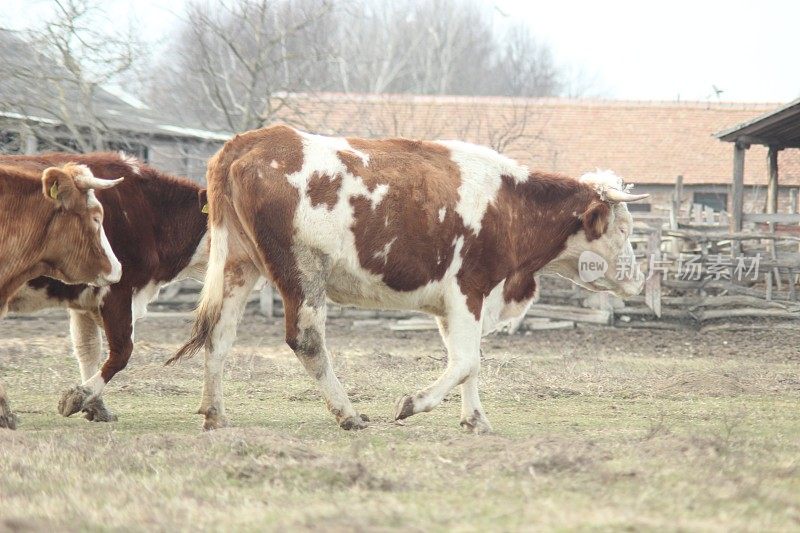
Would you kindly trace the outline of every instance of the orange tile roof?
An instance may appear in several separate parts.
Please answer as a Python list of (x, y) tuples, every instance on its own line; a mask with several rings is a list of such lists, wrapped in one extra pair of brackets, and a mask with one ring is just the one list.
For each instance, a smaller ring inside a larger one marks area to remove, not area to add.
[[(291, 94), (280, 97), (281, 108), (274, 118), (315, 132), (354, 136), (398, 136), (427, 139), (459, 139), (491, 146), (535, 169), (575, 175), (598, 168), (611, 169), (631, 182), (645, 184), (673, 184), (677, 175), (683, 175), (685, 184), (727, 184), (731, 182), (733, 144), (718, 141), (713, 134), (776, 108), (780, 104), (738, 103), (660, 102), (482, 97), (396, 95), (358, 95), (338, 93), (313, 94)], [(747, 152), (744, 181), (748, 184), (765, 184), (767, 176), (766, 147), (754, 146)], [(800, 185), (800, 150), (788, 149), (779, 153), (780, 185)]]

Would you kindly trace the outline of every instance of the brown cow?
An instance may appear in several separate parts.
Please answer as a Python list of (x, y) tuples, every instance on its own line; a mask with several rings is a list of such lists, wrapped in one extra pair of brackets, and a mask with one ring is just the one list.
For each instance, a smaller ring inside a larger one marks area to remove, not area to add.
[[(204, 193), (191, 181), (166, 175), (134, 159), (110, 153), (84, 155), (54, 154), (0, 157), (0, 162), (12, 162), (34, 169), (67, 161), (85, 164), (99, 177), (125, 176), (125, 182), (113, 191), (101, 192), (98, 196), (108, 210), (104, 225), (109, 239), (124, 268), (121, 281), (100, 292), (85, 286), (71, 286), (43, 277), (30, 281), (10, 304), (11, 311), (30, 312), (49, 307), (68, 307), (70, 315), (70, 327), (75, 355), (79, 362), (82, 384), (65, 392), (59, 404), (59, 412), (65, 417), (82, 410), (91, 421), (114, 421), (117, 417), (107, 410), (100, 395), (106, 383), (127, 365), (133, 349), (134, 323), (146, 313), (147, 304), (155, 298), (163, 285), (187, 277), (202, 278), (208, 257), (208, 245), (206, 237), (207, 216), (201, 212)], [(108, 358), (103, 362), (100, 328), (104, 329), (109, 351)]]
[[(33, 169), (4, 160), (0, 164), (0, 319), (7, 313), (10, 301), (28, 280), (41, 276), (50, 276), (68, 283), (92, 283), (92, 291), (118, 281), (122, 274), (121, 265), (112, 250), (103, 228), (104, 209), (95, 195), (95, 190), (110, 189), (123, 180), (98, 180), (86, 166), (69, 163), (57, 166), (46, 165)], [(8, 405), (4, 388), (0, 384), (0, 427), (15, 428), (16, 420)]]
[[(537, 273), (559, 274), (593, 290), (610, 290), (624, 296), (639, 293), (644, 280), (633, 259), (629, 236), (633, 221), (624, 202), (647, 197), (628, 193), (613, 172), (596, 172), (577, 179), (531, 171), (487, 148), (455, 141), (427, 142), (400, 139), (372, 140), (318, 136), (279, 125), (235, 136), (211, 159), (207, 173), (211, 240), (209, 266), (192, 338), (172, 357), (171, 362), (206, 347), (205, 383), (200, 410), (208, 430), (226, 424), (220, 379), (225, 355), (231, 346), (247, 295), (260, 275), (272, 279), (284, 297), (286, 340), (320, 388), (328, 406), (343, 429), (361, 428), (367, 419), (355, 411), (332, 369), (325, 342), (326, 298), (343, 305), (425, 311), (435, 316), (450, 359), (447, 370), (434, 384), (399, 400), (395, 416), (398, 420), (435, 407), (454, 386), (461, 384), (462, 407), (461, 424), (473, 432), (491, 430), (478, 395), (481, 335), (525, 312), (535, 295)], [(628, 267), (619, 275), (583, 276), (579, 264), (583, 252), (614, 266), (623, 259)]]

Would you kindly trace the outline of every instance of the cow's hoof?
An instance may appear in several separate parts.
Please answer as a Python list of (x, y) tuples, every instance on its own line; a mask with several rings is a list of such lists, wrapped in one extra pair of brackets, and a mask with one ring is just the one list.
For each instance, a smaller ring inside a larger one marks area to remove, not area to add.
[(466, 432), (477, 434), (487, 434), (492, 432), (492, 427), (484, 415), (477, 410), (475, 410), (473, 414), (467, 417), (461, 418), (460, 425)]
[(0, 400), (0, 428), (7, 428), (11, 430), (16, 429), (18, 419), (16, 415), (11, 411), (9, 406), (4, 400)]
[(228, 426), (228, 421), (226, 417), (220, 414), (217, 408), (213, 407), (210, 407), (204, 411), (200, 411), (200, 414), (204, 414), (205, 418), (202, 428), (205, 431), (209, 431), (223, 428)]
[(95, 422), (114, 422), (118, 421), (118, 417), (113, 413), (107, 409), (101, 397), (98, 397), (85, 403), (85, 404), (82, 410), (84, 413), (87, 420)]
[(401, 420), (407, 418), (415, 413), (414, 404), (414, 399), (411, 395), (407, 395), (402, 397), (397, 401), (396, 405), (395, 416), (395, 420)]
[(91, 392), (87, 387), (77, 386), (64, 392), (59, 402), (58, 411), (62, 416), (67, 417), (82, 410), (87, 401), (91, 395)]
[(339, 423), (340, 427), (345, 430), (354, 430), (363, 429), (368, 426), (369, 419), (366, 415), (362, 414), (361, 415), (353, 416), (346, 418)]

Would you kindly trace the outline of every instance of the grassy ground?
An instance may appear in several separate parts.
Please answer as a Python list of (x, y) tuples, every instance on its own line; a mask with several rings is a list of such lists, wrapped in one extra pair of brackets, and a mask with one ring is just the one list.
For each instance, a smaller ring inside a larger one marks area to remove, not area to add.
[(106, 403), (121, 419), (107, 426), (56, 415), (59, 392), (77, 381), (77, 367), (71, 358), (65, 318), (55, 314), (33, 319), (0, 322), (0, 372), (22, 424), (17, 432), (0, 431), (0, 529), (101, 530), (408, 529), (412, 530), (541, 529), (778, 530), (800, 529), (800, 330), (704, 332), (687, 331), (647, 332), (594, 328), (485, 339), (482, 397), (496, 434), (480, 437), (464, 434), (458, 429), (459, 403), (457, 392), (433, 412), (412, 417), (403, 427), (391, 422), (394, 399), (433, 380), (443, 368), (443, 352), (435, 332), (394, 333), (377, 326), (354, 333), (347, 320), (334, 320), (328, 334), (338, 373), (359, 409), (372, 417), (371, 428), (354, 434), (339, 430), (298, 362), (281, 341), (281, 327), (249, 315), (228, 365), (226, 388), (229, 415), (235, 427), (211, 433), (199, 432), (201, 418), (193, 413), (199, 401), (201, 367), (199, 359), (166, 370), (160, 365), (188, 332), (186, 318), (152, 318), (141, 323), (132, 364), (107, 387)]

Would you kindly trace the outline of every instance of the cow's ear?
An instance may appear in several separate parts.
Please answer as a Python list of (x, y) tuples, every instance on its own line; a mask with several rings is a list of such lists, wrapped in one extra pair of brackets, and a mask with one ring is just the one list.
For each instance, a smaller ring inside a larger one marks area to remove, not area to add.
[(207, 189), (200, 189), (198, 192), (198, 199), (199, 205), (201, 212), (207, 214), (209, 211), (208, 201), (207, 194)]
[(611, 210), (609, 205), (604, 202), (593, 202), (586, 211), (582, 214), (583, 226), (588, 241), (592, 241), (601, 237), (608, 229)]
[(42, 174), (43, 193), (46, 198), (60, 206), (70, 209), (74, 208), (77, 204), (80, 194), (75, 184), (73, 177), (62, 169), (57, 167), (49, 167)]

